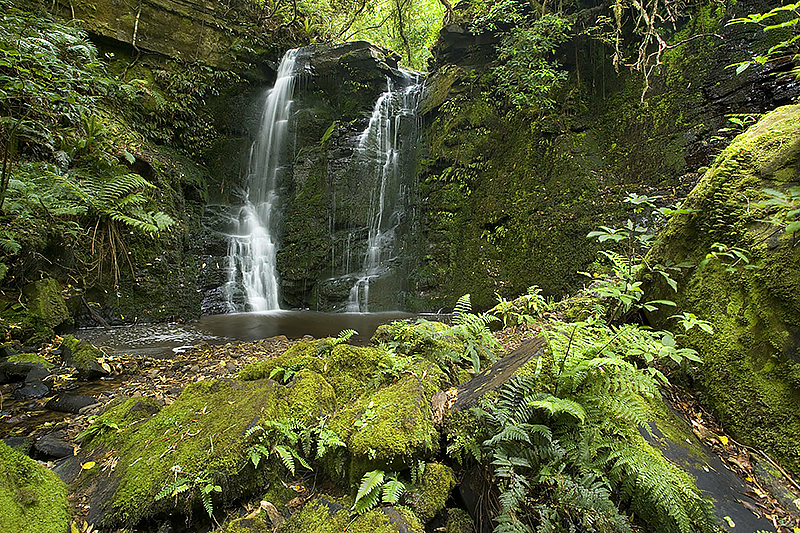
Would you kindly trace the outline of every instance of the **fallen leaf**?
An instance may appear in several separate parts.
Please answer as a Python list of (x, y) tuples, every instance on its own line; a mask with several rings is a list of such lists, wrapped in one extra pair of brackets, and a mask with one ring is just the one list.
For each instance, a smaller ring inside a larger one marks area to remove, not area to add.
[(735, 522), (729, 517), (731, 516), (724, 516), (723, 518), (725, 521), (729, 526), (729, 527), (734, 528), (735, 526)]
[(84, 463), (81, 465), (82, 469), (87, 470), (88, 470), (94, 467), (97, 464), (93, 461), (89, 461), (85, 463)]
[(718, 435), (719, 440), (723, 445), (727, 446), (729, 441), (728, 437), (724, 435), (720, 435), (719, 437)]

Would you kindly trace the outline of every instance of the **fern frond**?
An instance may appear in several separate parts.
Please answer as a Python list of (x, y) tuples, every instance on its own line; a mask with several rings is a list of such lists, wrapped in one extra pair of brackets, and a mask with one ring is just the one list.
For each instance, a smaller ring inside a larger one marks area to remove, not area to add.
[(543, 398), (529, 401), (527, 404), (536, 409), (541, 409), (547, 411), (552, 416), (557, 416), (561, 414), (567, 414), (573, 417), (582, 424), (586, 421), (586, 413), (582, 405), (572, 400), (564, 398), (559, 398), (549, 395)]
[(400, 498), (405, 490), (405, 485), (400, 481), (395, 478), (387, 481), (382, 488), (382, 495), (381, 500), (386, 503), (397, 504), (400, 500)]
[(506, 425), (501, 431), (488, 440), (484, 441), (483, 445), (486, 446), (491, 447), (500, 442), (516, 441), (531, 444), (530, 438), (527, 432), (522, 428), (516, 425)]
[(175, 496), (188, 490), (191, 486), (190, 481), (184, 478), (179, 478), (170, 482), (161, 489), (154, 499), (157, 501), (167, 497)]
[(282, 445), (276, 445), (273, 449), (289, 472), (293, 475), (295, 475), (295, 471), (294, 454), (292, 449), (286, 446)]
[(456, 304), (453, 310), (453, 324), (460, 324), (464, 316), (471, 314), (471, 301), (470, 294), (465, 294), (458, 299)]
[(380, 470), (373, 470), (365, 474), (362, 478), (353, 509), (356, 513), (361, 514), (367, 511), (376, 505), (379, 500), (381, 492), (381, 487), (384, 482), (384, 471)]

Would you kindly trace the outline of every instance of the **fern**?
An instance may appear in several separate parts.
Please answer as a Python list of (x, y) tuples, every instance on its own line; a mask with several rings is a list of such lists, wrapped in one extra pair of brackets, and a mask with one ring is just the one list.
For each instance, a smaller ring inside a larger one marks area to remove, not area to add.
[(379, 501), (381, 493), (381, 488), (384, 482), (384, 470), (374, 470), (364, 474), (361, 481), (353, 508), (354, 512), (361, 514), (373, 508)]
[[(658, 340), (647, 334), (626, 327), (613, 330), (599, 322), (591, 320), (568, 326), (555, 323), (550, 336), (550, 349), (528, 373), (511, 379), (481, 406), (472, 410), (489, 435), (480, 440), (479, 454), (491, 467), (498, 492), (498, 504), (495, 531), (594, 531), (631, 533), (630, 520), (619, 508), (629, 508), (650, 527), (669, 533), (710, 530), (713, 526), (709, 503), (702, 498), (690, 478), (668, 462), (641, 437), (640, 428), (650, 432), (649, 398), (657, 397), (657, 386), (650, 374), (627, 361), (629, 348), (647, 349)], [(462, 431), (452, 437), (447, 453), (464, 454), (469, 442)]]
[(396, 504), (399, 502), (402, 495), (406, 489), (405, 484), (397, 479), (397, 475), (393, 474), (390, 479), (386, 480), (382, 488), (381, 495), (382, 493), (381, 500), (386, 503)]

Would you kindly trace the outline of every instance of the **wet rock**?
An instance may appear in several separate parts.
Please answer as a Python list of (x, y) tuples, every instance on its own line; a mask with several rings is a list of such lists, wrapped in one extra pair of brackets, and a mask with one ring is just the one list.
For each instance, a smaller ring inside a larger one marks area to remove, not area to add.
[(48, 457), (57, 458), (72, 456), (74, 452), (74, 448), (66, 439), (63, 431), (55, 431), (40, 438), (35, 442), (34, 447), (36, 451)]
[(19, 381), (24, 381), (26, 377), (31, 371), (39, 366), (35, 363), (17, 362), (0, 362), (0, 383), (7, 383)]
[(36, 380), (38, 381), (27, 382), (22, 386), (14, 390), (11, 395), (14, 399), (20, 400), (37, 399), (46, 396), (50, 390), (48, 386), (44, 384), (41, 380)]
[(9, 437), (2, 440), (6, 445), (26, 455), (29, 453), (33, 445), (33, 440), (29, 437)]
[(77, 414), (84, 408), (96, 404), (97, 400), (91, 396), (64, 394), (60, 394), (49, 401), (45, 405), (46, 408), (54, 411)]
[(78, 370), (80, 379), (85, 380), (89, 380), (98, 379), (110, 374), (101, 364), (98, 360), (104, 357), (104, 353), (93, 345), (85, 341), (78, 340), (70, 335), (66, 335), (63, 339), (60, 349), (62, 350), (62, 358), (65, 363), (72, 366)]

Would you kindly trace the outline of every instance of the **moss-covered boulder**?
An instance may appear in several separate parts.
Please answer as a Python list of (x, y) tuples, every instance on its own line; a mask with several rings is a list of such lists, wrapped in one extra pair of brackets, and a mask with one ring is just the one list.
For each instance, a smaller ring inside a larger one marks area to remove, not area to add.
[[(412, 458), (423, 459), (437, 453), (439, 435), (433, 423), (430, 406), (431, 397), (441, 386), (445, 376), (437, 366), (423, 359), (406, 359), (403, 364), (387, 351), (370, 347), (357, 347), (336, 343), (335, 338), (316, 341), (301, 341), (281, 355), (269, 360), (252, 364), (242, 370), (239, 375), (242, 380), (272, 378), (286, 380), (289, 408), (292, 413), (302, 412), (313, 418), (329, 418), (325, 425), (340, 437), (347, 447), (350, 481), (356, 483), (365, 472), (377, 468), (396, 471), (408, 468)], [(342, 465), (338, 462), (325, 464), (330, 473), (340, 473)]]
[[(784, 218), (792, 201), (779, 195), (800, 184), (800, 106), (786, 106), (773, 111), (736, 139), (718, 158), (686, 200), (685, 206), (693, 212), (672, 218), (661, 236), (661, 243), (650, 253), (649, 260), (664, 263), (668, 261), (705, 263), (687, 272), (676, 295), (660, 284), (651, 287), (651, 296), (666, 295), (677, 302), (680, 310), (693, 313), (713, 324), (714, 334), (693, 333), (688, 343), (699, 351), (704, 362), (696, 376), (695, 384), (704, 403), (715, 411), (729, 430), (742, 441), (766, 451), (795, 474), (800, 474), (800, 449), (796, 440), (800, 432), (800, 383), (797, 378), (800, 361), (800, 247), (796, 246), (798, 235), (784, 233), (782, 226), (764, 221), (771, 217)], [(667, 323), (666, 316), (655, 314), (651, 319), (661, 327)], [(765, 193), (765, 189), (776, 191), (778, 195)]]
[[(247, 430), (268, 420), (276, 421), (284, 419), (288, 407), (285, 397), (285, 388), (273, 381), (261, 380), (252, 382), (204, 381), (189, 385), (174, 403), (161, 409), (155, 401), (135, 398), (114, 405), (97, 419), (84, 436), (82, 453), (74, 460), (73, 465), (83, 465), (70, 476), (73, 488), (92, 502), (88, 518), (91, 523), (108, 526), (136, 523), (163, 512), (191, 514), (202, 509), (207, 502), (214, 506), (235, 500), (263, 485), (270, 469), (254, 469), (246, 451), (253, 442)], [(203, 493), (204, 489), (212, 498), (206, 502)]]
[(432, 462), (426, 464), (422, 477), (420, 487), (418, 491), (414, 507), (417, 515), (425, 524), (443, 510), (452, 490), (457, 483), (452, 468), (440, 463)]
[(109, 374), (109, 370), (102, 366), (102, 361), (105, 355), (102, 351), (88, 342), (77, 339), (69, 334), (63, 337), (61, 345), (62, 357), (64, 363), (77, 369), (80, 377), (85, 380), (98, 378)]
[(363, 514), (353, 517), (347, 508), (337, 502), (332, 498), (320, 497), (306, 504), (302, 510), (291, 516), (283, 526), (276, 530), (280, 533), (337, 533), (341, 531), (346, 531), (356, 533), (421, 533), (425, 531), (423, 525), (410, 509), (402, 506), (373, 509)]
[(420, 361), (407, 370), (397, 382), (371, 393), (363, 395), (351, 405), (344, 408), (331, 418), (329, 426), (343, 437), (352, 456), (350, 467), (350, 481), (357, 482), (365, 472), (377, 468), (396, 471), (406, 469), (416, 459), (431, 458), (439, 450), (439, 434), (434, 425), (430, 407), (431, 396), (439, 389), (443, 376), (438, 367), (426, 361)]
[(46, 341), (53, 337), (55, 328), (64, 325), (70, 325), (72, 320), (61, 292), (61, 286), (55, 279), (45, 278), (27, 285), (22, 289), (27, 312), (22, 324), (23, 340), (34, 344)]
[(56, 474), (21, 453), (10, 448), (0, 440), (0, 531), (12, 533), (64, 533), (68, 530), (70, 514), (66, 487)]

